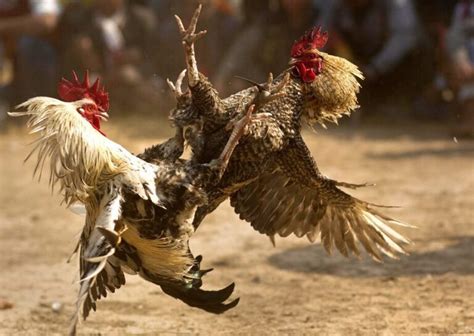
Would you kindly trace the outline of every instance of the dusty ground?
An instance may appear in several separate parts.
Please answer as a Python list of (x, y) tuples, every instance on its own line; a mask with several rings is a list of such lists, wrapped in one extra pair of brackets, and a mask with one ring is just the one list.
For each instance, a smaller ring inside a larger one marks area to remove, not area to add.
[[(474, 334), (474, 142), (455, 142), (440, 130), (418, 126), (412, 129), (377, 129), (369, 127), (357, 130), (332, 128), (317, 135), (306, 134), (306, 138), (324, 173), (333, 178), (354, 182), (375, 182), (378, 186), (356, 192), (359, 197), (379, 203), (403, 205), (403, 209), (389, 211), (395, 216), (420, 228), (404, 232), (416, 243), (410, 249), (412, 255), (380, 265), (366, 258), (347, 260), (338, 255), (327, 256), (319, 245), (310, 245), (306, 240), (294, 238), (280, 239), (274, 249), (267, 238), (256, 233), (244, 222), (239, 221), (227, 203), (211, 215), (193, 238), (193, 251), (204, 255), (204, 267), (216, 268), (206, 278), (208, 288), (222, 287), (235, 280), (237, 286), (235, 294), (242, 299), (238, 307), (221, 316), (214, 316), (189, 307), (162, 294), (159, 289), (137, 277), (129, 277), (127, 286), (98, 304), (98, 311), (80, 326), (80, 334), (122, 335), (249, 334), (269, 335), (334, 334), (347, 335), (370, 334), (396, 335), (437, 334)], [(82, 219), (59, 206), (59, 197), (51, 194), (45, 181), (38, 183), (31, 180), (32, 164), (21, 165), (27, 150), (25, 144), (31, 140), (24, 132), (15, 131), (0, 136), (0, 298), (13, 303), (14, 307), (0, 311), (0, 335), (45, 335), (64, 334), (76, 295), (77, 286), (74, 282), (77, 264), (65, 264), (82, 224)], [(109, 125), (109, 136), (132, 150), (137, 151), (169, 134), (169, 130), (156, 132), (157, 122), (139, 126), (131, 122), (123, 122), (118, 125)], [(52, 302), (61, 302), (64, 308), (58, 313), (51, 311)]]

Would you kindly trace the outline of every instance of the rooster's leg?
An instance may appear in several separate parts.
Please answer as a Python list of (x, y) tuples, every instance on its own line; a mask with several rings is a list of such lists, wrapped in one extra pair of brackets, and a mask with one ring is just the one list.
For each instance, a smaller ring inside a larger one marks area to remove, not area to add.
[(204, 30), (196, 33), (196, 29), (197, 23), (202, 7), (200, 4), (194, 13), (189, 26), (186, 30), (180, 17), (176, 15), (175, 16), (182, 39), (182, 43), (185, 49), (186, 61), (188, 72), (188, 82), (191, 87), (195, 86), (199, 81), (199, 73), (198, 71), (194, 48), (194, 42), (200, 38), (208, 32)]
[(218, 171), (218, 178), (220, 179), (223, 175), (227, 166), (231, 156), (235, 148), (238, 144), (241, 138), (245, 133), (246, 128), (253, 118), (252, 114), (255, 108), (253, 103), (247, 110), (246, 114), (239, 120), (233, 123), (233, 129), (224, 149), (221, 153), (218, 159), (212, 161), (210, 165)]
[(212, 161), (211, 165), (213, 168), (218, 170), (218, 178), (220, 179), (223, 175), (235, 148), (238, 144), (243, 135), (247, 134), (247, 126), (253, 121), (264, 120), (270, 117), (272, 115), (268, 113), (254, 113), (255, 109), (255, 104), (251, 104), (242, 118), (233, 120), (226, 126), (232, 126), (232, 131), (226, 144), (218, 159)]

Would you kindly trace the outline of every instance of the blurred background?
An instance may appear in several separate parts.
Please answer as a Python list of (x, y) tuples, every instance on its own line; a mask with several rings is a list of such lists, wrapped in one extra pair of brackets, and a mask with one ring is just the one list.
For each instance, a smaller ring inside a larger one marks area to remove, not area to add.
[[(474, 334), (474, 140), (474, 44), (474, 1), (426, 0), (201, 0), (205, 5), (197, 28), (209, 30), (207, 35), (196, 44), (198, 65), (224, 96), (248, 85), (234, 76), (238, 75), (265, 82), (268, 72), (279, 73), (286, 69), (292, 42), (315, 24), (330, 32), (326, 51), (348, 58), (360, 66), (366, 77), (360, 97), (361, 108), (340, 127), (317, 130), (317, 135), (304, 131), (304, 137), (322, 173), (333, 179), (355, 183), (372, 182), (378, 186), (349, 192), (358, 198), (379, 204), (400, 205), (400, 209), (386, 209), (387, 214), (419, 228), (402, 230), (414, 243), (409, 248), (410, 255), (379, 265), (366, 256), (347, 259), (336, 253), (329, 257), (320, 246), (295, 237), (279, 238), (274, 249), (266, 236), (257, 234), (249, 224), (239, 219), (227, 202), (210, 214), (191, 240), (193, 253), (204, 255), (203, 268), (216, 268), (206, 278), (207, 289), (220, 288), (234, 280), (241, 303), (233, 310), (219, 316), (207, 314), (168, 298), (156, 287), (130, 275), (127, 286), (99, 303), (99, 309), (79, 329), (87, 335), (208, 335), (328, 335), (435, 335)], [(166, 77), (174, 80), (186, 65), (174, 14), (179, 14), (187, 25), (198, 1), (192, 0), (90, 0), (86, 1), (47, 0), (0, 0), (0, 271), (0, 335), (63, 335), (75, 303), (77, 261), (66, 264), (84, 221), (60, 205), (60, 195), (52, 194), (46, 180), (32, 182), (33, 162), (21, 163), (31, 149), (23, 120), (6, 117), (6, 111), (25, 99), (39, 95), (56, 96), (57, 80), (75, 70), (81, 75), (87, 68), (94, 78), (100, 75), (111, 95), (111, 121), (104, 125), (108, 137), (136, 154), (174, 134), (166, 118), (175, 101), (166, 85)]]
[[(329, 32), (330, 39), (325, 51), (348, 58), (361, 67), (366, 77), (361, 95), (361, 113), (357, 113), (354, 123), (372, 119), (407, 121), (419, 120), (445, 124), (448, 132), (457, 137), (473, 137), (474, 123), (474, 1), (429, 0), (205, 0), (199, 27), (208, 30), (208, 35), (197, 44), (198, 63), (201, 71), (211, 79), (223, 96), (247, 85), (233, 76), (239, 75), (263, 82), (268, 72), (279, 73), (287, 67), (291, 43), (313, 25), (320, 25)], [(58, 78), (69, 75), (73, 69), (81, 73), (86, 69), (103, 79), (111, 93), (114, 113), (145, 113), (165, 116), (172, 104), (165, 83), (166, 77), (175, 78), (185, 65), (179, 36), (173, 14), (189, 19), (198, 2), (194, 0), (142, 0), (138, 1), (116, 0), (1, 0), (0, 5), (0, 124), (5, 124), (5, 110), (29, 97), (40, 95), (54, 95)]]

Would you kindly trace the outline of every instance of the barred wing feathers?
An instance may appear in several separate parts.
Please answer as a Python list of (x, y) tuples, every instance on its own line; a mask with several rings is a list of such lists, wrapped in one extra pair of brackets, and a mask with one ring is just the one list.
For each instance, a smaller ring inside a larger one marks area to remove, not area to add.
[(260, 176), (257, 180), (242, 188), (231, 197), (231, 204), (240, 218), (249, 222), (255, 230), (271, 237), (278, 235), (284, 237), (294, 234), (299, 237), (306, 236), (313, 243), (319, 236), (325, 249), (330, 253), (335, 246), (340, 253), (347, 257), (351, 254), (360, 256), (359, 242), (376, 261), (382, 261), (382, 253), (394, 259), (400, 254), (406, 254), (405, 245), (411, 242), (389, 226), (391, 225), (406, 225), (380, 213), (371, 205), (350, 196), (334, 186), (327, 184), (321, 184), (319, 188), (310, 188), (287, 177), (280, 170)]

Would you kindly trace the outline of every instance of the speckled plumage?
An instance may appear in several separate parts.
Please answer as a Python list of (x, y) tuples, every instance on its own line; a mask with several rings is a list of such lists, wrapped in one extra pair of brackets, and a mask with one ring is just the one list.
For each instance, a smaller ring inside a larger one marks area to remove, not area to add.
[[(311, 242), (320, 236), (324, 246), (329, 252), (334, 245), (345, 257), (352, 253), (360, 255), (357, 240), (373, 258), (380, 261), (383, 253), (396, 259), (398, 253), (406, 253), (402, 245), (410, 242), (392, 229), (388, 224), (404, 225), (381, 214), (374, 205), (357, 199), (340, 190), (339, 186), (354, 188), (361, 186), (331, 180), (320, 173), (312, 156), (301, 136), (302, 123), (306, 122), (313, 126), (318, 123), (324, 126), (328, 122), (335, 122), (344, 115), (349, 115), (357, 106), (357, 96), (360, 86), (359, 81), (363, 76), (356, 66), (344, 59), (311, 49), (321, 60), (321, 66), (313, 82), (302, 82), (294, 68), (287, 69), (267, 87), (276, 87), (289, 72), (290, 78), (280, 91), (278, 98), (258, 107), (256, 113), (265, 114), (266, 118), (252, 121), (247, 127), (247, 131), (234, 152), (226, 171), (219, 184), (207, 191), (208, 203), (198, 209), (193, 223), (197, 227), (208, 213), (214, 210), (221, 202), (230, 196), (231, 204), (242, 219), (249, 221), (256, 230), (271, 237), (275, 235), (286, 236), (293, 233), (299, 237), (306, 235)], [(188, 67), (188, 77), (192, 78), (186, 106), (179, 106), (174, 112), (181, 125), (199, 122), (200, 127), (199, 146), (190, 141), (193, 152), (193, 161), (208, 162), (223, 146), (229, 134), (225, 125), (258, 99), (262, 92), (255, 86), (237, 93), (225, 99), (220, 98), (210, 82), (204, 76), (197, 74), (197, 63), (193, 55), (187, 53), (193, 48), (195, 27), (199, 13), (199, 8), (193, 17), (190, 27), (186, 30), (181, 29)]]
[[(91, 309), (96, 309), (96, 301), (125, 284), (124, 272), (139, 275), (144, 279), (160, 286), (164, 292), (190, 305), (214, 313), (221, 313), (235, 306), (239, 300), (225, 303), (233, 291), (233, 284), (219, 291), (206, 291), (201, 289), (202, 283), (201, 276), (208, 272), (200, 269), (201, 257), (194, 257), (189, 248), (189, 239), (195, 231), (192, 223), (197, 207), (207, 203), (206, 189), (210, 189), (219, 179), (227, 163), (219, 160), (204, 164), (195, 164), (179, 159), (183, 144), (180, 134), (163, 144), (148, 149), (137, 158), (121, 146), (106, 138), (77, 112), (85, 104), (94, 104), (90, 99), (68, 102), (46, 97), (35, 97), (17, 107), (23, 111), (10, 113), (14, 116), (29, 116), (28, 126), (39, 135), (33, 154), (37, 150), (37, 172), (41, 173), (43, 163), (49, 159), (52, 185), (58, 183), (67, 206), (79, 201), (85, 207), (86, 213), (85, 223), (78, 246), (80, 250), (80, 287), (75, 313), (71, 322), (70, 334), (74, 336), (79, 315), (86, 319)], [(231, 153), (239, 137), (237, 136), (221, 155)], [(244, 124), (240, 124), (233, 130), (238, 136)]]

